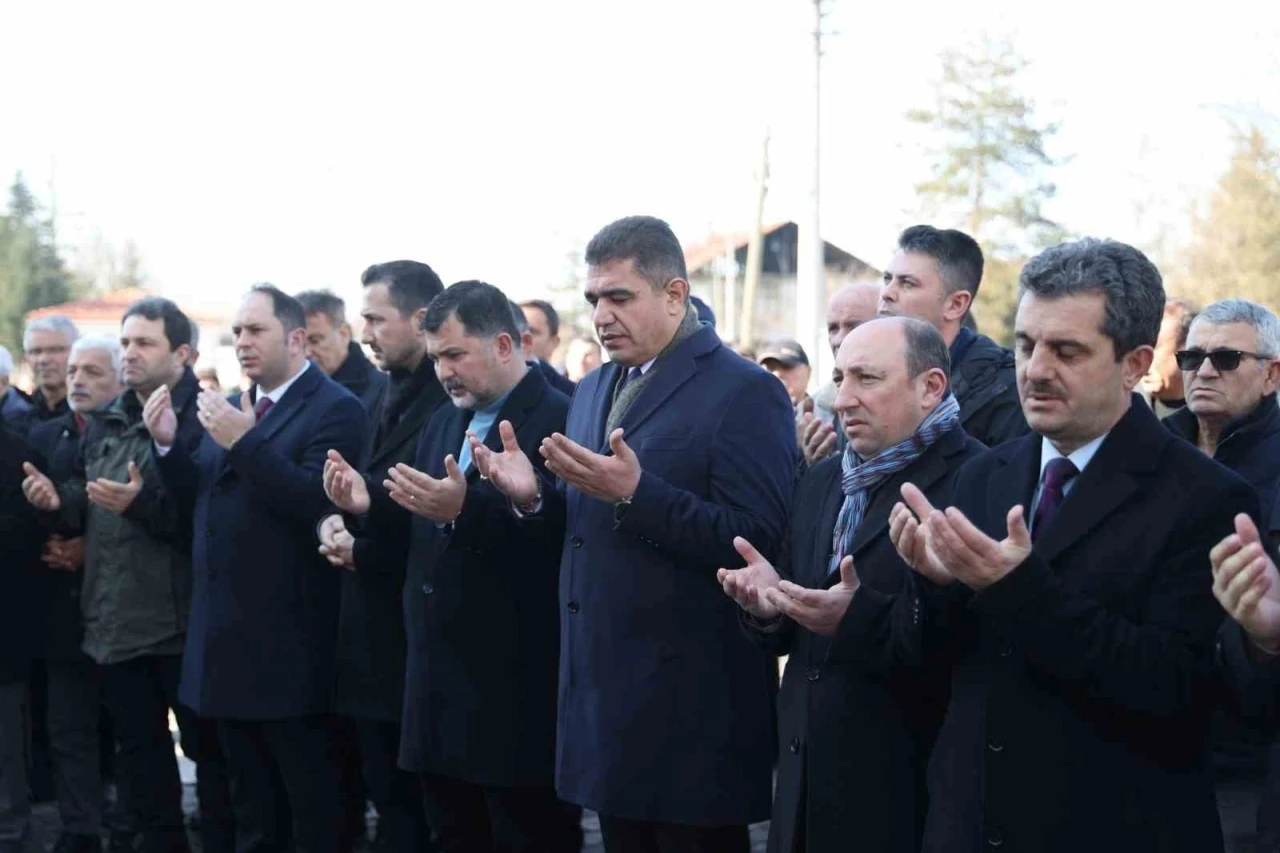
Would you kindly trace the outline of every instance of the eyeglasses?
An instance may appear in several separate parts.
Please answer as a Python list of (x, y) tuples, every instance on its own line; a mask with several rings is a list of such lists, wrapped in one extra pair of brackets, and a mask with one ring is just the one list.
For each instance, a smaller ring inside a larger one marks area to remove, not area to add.
[(1216, 371), (1224, 372), (1233, 371), (1238, 368), (1242, 359), (1246, 357), (1262, 361), (1270, 361), (1274, 357), (1239, 350), (1219, 349), (1209, 352), (1199, 349), (1192, 349), (1175, 352), (1175, 359), (1180, 370), (1191, 372), (1198, 371), (1207, 357)]

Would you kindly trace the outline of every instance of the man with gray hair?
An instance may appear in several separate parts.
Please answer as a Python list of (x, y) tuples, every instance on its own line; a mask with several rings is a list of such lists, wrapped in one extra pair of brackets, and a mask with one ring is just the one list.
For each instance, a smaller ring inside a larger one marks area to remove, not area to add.
[(70, 319), (60, 314), (37, 318), (28, 323), (24, 331), (23, 344), (26, 359), (32, 371), (36, 389), (29, 400), (32, 405), (31, 422), (47, 421), (68, 411), (66, 375), (71, 345), (81, 336), (78, 329)]
[(0, 345), (0, 419), (20, 430), (26, 423), (32, 409), (31, 405), (21, 393), (10, 385), (10, 378), (14, 371), (14, 363), (12, 355), (6, 347)]
[[(40, 613), (39, 652), (47, 677), (47, 721), (62, 835), (54, 849), (60, 853), (87, 853), (101, 849), (103, 786), (100, 769), (102, 699), (99, 666), (81, 649), (84, 634), (81, 598), (85, 564), (84, 539), (76, 530), (60, 525), (44, 541), (41, 572), (47, 598)], [(73, 477), (89, 414), (107, 407), (121, 392), (121, 351), (118, 339), (103, 335), (78, 338), (71, 348), (67, 376), (69, 413), (32, 426), (29, 438), (33, 464), (57, 483)]]
[[(1164, 423), (1173, 432), (1249, 482), (1258, 493), (1264, 522), (1273, 520), (1280, 486), (1280, 414), (1276, 393), (1280, 378), (1280, 320), (1267, 308), (1243, 299), (1227, 299), (1208, 306), (1191, 322), (1184, 346), (1175, 353), (1187, 402), (1185, 408), (1165, 418)], [(1213, 721), (1213, 763), (1220, 816), (1228, 851), (1272, 848), (1279, 830), (1273, 808), (1263, 808), (1271, 747), (1275, 734), (1236, 721), (1223, 712)], [(1269, 532), (1272, 544), (1280, 544), (1280, 531), (1273, 526)], [(1271, 837), (1271, 847), (1261, 844), (1263, 832)]]

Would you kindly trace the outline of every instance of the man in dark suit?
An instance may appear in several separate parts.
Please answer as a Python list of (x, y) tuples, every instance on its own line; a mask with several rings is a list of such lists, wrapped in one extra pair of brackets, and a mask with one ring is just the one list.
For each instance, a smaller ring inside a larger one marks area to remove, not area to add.
[[(97, 665), (81, 648), (83, 633), (81, 594), (84, 575), (84, 541), (77, 530), (59, 527), (48, 533), (42, 557), (46, 569), (42, 579), (48, 604), (43, 616), (43, 659), (48, 681), (47, 721), (54, 764), (61, 832), (59, 853), (87, 853), (100, 850), (104, 791), (101, 775), (102, 699)], [(111, 337), (83, 337), (71, 346), (67, 379), (70, 413), (33, 425), (29, 437), (34, 465), (55, 483), (69, 480), (74, 474), (88, 413), (108, 406), (122, 392), (119, 340)]]
[(480, 477), (473, 451), (517, 446), (530, 453), (544, 438), (563, 428), (568, 400), (526, 364), (508, 300), (496, 287), (480, 282), (460, 282), (432, 301), (424, 320), (431, 360), (454, 405), (436, 410), (420, 437), (413, 464), (393, 467), (386, 488), (372, 489), (346, 464), (333, 457), (325, 474), (331, 497), (348, 512), (363, 514), (410, 567), (404, 601), (410, 639), (400, 765), (420, 774), (428, 817), (445, 852), (569, 851), (571, 834), (553, 787), (558, 621), (555, 586), (562, 537), (544, 528), (525, 529), (511, 513), (506, 498)]
[(567, 396), (572, 397), (576, 384), (566, 376), (552, 366), (550, 362), (560, 345), (560, 318), (555, 308), (546, 300), (535, 299), (522, 302), (517, 306), (517, 325), (523, 317), (524, 324), (521, 328), (522, 336), (527, 327), (529, 337), (524, 342), (525, 357), (535, 362), (549, 384)]
[[(406, 564), (404, 553), (388, 552), (386, 539), (373, 527), (362, 529), (358, 537), (351, 537), (340, 514), (330, 514), (320, 522), (321, 552), (333, 565), (343, 567), (337, 655), (336, 711), (352, 720), (358, 736), (363, 778), (378, 813), (376, 851), (425, 850), (429, 839), (418, 781), (413, 774), (397, 767), (403, 704), (406, 644), (402, 597)], [(391, 386), (377, 422), (369, 460), (363, 475), (368, 490), (380, 490), (389, 469), (400, 463), (411, 464), (420, 432), (429, 418), (448, 398), (427, 355), (427, 337), (421, 326), (428, 304), (444, 289), (436, 273), (427, 265), (409, 260), (371, 266), (363, 274), (363, 343), (369, 346), (380, 366), (390, 374)]]
[(38, 593), (38, 564), (42, 534), (33, 509), (24, 498), (23, 466), (29, 457), (25, 438), (11, 425), (0, 420), (0, 541), (4, 542), (3, 555), (0, 559), (0, 853), (24, 853), (29, 841), (30, 807), (25, 759), (26, 722), (25, 697), (30, 664), (37, 650), (37, 615), (41, 609)]
[(1015, 380), (1014, 355), (986, 336), (977, 333), (964, 324), (978, 292), (985, 264), (981, 249), (974, 239), (960, 231), (920, 225), (906, 229), (899, 237), (898, 250), (885, 268), (879, 308), (881, 316), (912, 316), (935, 325), (950, 346), (952, 389), (962, 408), (962, 421), (965, 431), (989, 447), (1026, 434), (1028, 427), (1020, 406)]
[(958, 404), (948, 389), (948, 350), (940, 334), (926, 322), (905, 318), (885, 318), (861, 326), (848, 335), (837, 355), (835, 409), (851, 442), (842, 454), (819, 462), (801, 482), (792, 509), (790, 546), (777, 571), (743, 539), (736, 543), (748, 566), (718, 573), (725, 591), (743, 607), (746, 629), (767, 651), (789, 657), (779, 698), (779, 763), (769, 848), (777, 853), (843, 851), (853, 848), (870, 853), (916, 853), (925, 817), (925, 763), (945, 708), (946, 670), (893, 672), (882, 666), (860, 666), (842, 658), (832, 641), (856, 591), (862, 586), (886, 596), (898, 595), (909, 573), (888, 536), (888, 517), (902, 483), (913, 482), (940, 505), (949, 505), (952, 483), (961, 464), (986, 449), (960, 428)]
[(773, 739), (772, 691), (777, 670), (739, 630), (737, 608), (719, 591), (716, 568), (742, 564), (732, 539), (741, 535), (774, 560), (782, 541), (798, 452), (790, 403), (780, 382), (726, 348), (712, 329), (699, 323), (690, 305), (683, 253), (669, 226), (652, 217), (629, 217), (607, 226), (589, 243), (587, 296), (599, 336), (613, 362), (589, 374), (577, 388), (565, 433), (544, 440), (539, 452), (565, 488), (536, 477), (527, 459), (502, 453), (492, 478), (534, 525), (567, 530), (560, 575), (561, 635), (557, 787), (562, 798), (598, 811), (607, 850), (746, 851), (747, 825), (769, 814), (771, 752), (759, 748)]
[(353, 332), (345, 317), (345, 301), (328, 290), (314, 290), (298, 293), (295, 297), (303, 307), (307, 323), (306, 356), (332, 379), (361, 400), (374, 423), (378, 421), (388, 388), (388, 376), (376, 368), (353, 337)]
[[(314, 550), (314, 524), (327, 504), (321, 479), (325, 455), (330, 447), (355, 458), (367, 444), (367, 415), (359, 401), (305, 360), (305, 319), (299, 302), (270, 285), (256, 285), (241, 304), (232, 330), (241, 367), (257, 387), (230, 401), (211, 391), (198, 396), (198, 418), (207, 433), (194, 455), (174, 441), (177, 423), (164, 387), (148, 398), (144, 419), (153, 438), (166, 486), (194, 506), (194, 590), (179, 692), (180, 700), (200, 714), (217, 720), (231, 774), (238, 852), (284, 851), (291, 840), (297, 853), (336, 852), (341, 828), (339, 769), (335, 760), (331, 712), (339, 588), (338, 579)], [(285, 798), (293, 830), (279, 824)]]
[[(1139, 251), (1112, 241), (1083, 240), (1048, 249), (1023, 269), (1016, 323), (1019, 392), (1032, 434), (993, 450), (964, 466), (956, 482), (954, 507), (941, 512), (910, 484), (890, 518), (895, 544), (929, 591), (918, 619), (925, 629), (924, 652), (954, 661), (950, 704), (930, 762), (930, 807), (922, 850), (953, 852), (1000, 848), (1044, 851), (1221, 851), (1222, 844), (1206, 752), (1216, 633), (1222, 617), (1213, 599), (1205, 557), (1241, 511), (1257, 516), (1257, 497), (1246, 483), (1165, 430), (1133, 390), (1149, 367), (1165, 302), (1160, 273)], [(911, 626), (918, 613), (900, 607), (898, 624)]]

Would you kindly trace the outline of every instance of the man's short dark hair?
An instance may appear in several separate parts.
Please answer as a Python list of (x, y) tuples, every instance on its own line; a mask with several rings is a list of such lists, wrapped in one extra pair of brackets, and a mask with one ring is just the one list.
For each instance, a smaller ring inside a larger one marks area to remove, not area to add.
[(1101, 293), (1105, 300), (1105, 314), (1101, 332), (1113, 342), (1116, 360), (1140, 346), (1153, 346), (1157, 340), (1165, 304), (1165, 293), (1160, 272), (1139, 249), (1117, 241), (1086, 238), (1048, 249), (1028, 261), (1021, 272), (1019, 299), (1027, 292), (1050, 300), (1085, 293)]
[(949, 348), (940, 332), (931, 323), (908, 317), (895, 318), (903, 323), (905, 340), (907, 368), (909, 377), (913, 379), (928, 371), (936, 368), (942, 371), (949, 386), (950, 382), (950, 363)]
[(430, 303), (422, 323), (422, 329), (434, 334), (450, 317), (457, 316), (467, 335), (475, 337), (493, 337), (503, 333), (509, 335), (517, 348), (521, 345), (520, 333), (516, 326), (511, 301), (499, 288), (481, 281), (470, 280), (456, 283), (447, 288)]
[(132, 316), (140, 316), (150, 321), (163, 320), (164, 334), (168, 341), (171, 352), (184, 345), (192, 346), (193, 341), (194, 327), (190, 320), (173, 301), (162, 297), (154, 296), (140, 299), (128, 306), (122, 318), (122, 323)]
[(524, 314), (521, 305), (509, 299), (513, 318), (518, 334), (522, 336), (525, 332), (529, 331), (530, 327), (527, 319)]
[(940, 229), (927, 225), (918, 225), (907, 228), (899, 237), (898, 248), (905, 253), (923, 254), (933, 259), (937, 262), (947, 295), (959, 291), (966, 291), (976, 300), (983, 273), (984, 261), (982, 250), (976, 241), (969, 235), (955, 229)]
[(1171, 298), (1166, 301), (1163, 314), (1163, 318), (1171, 317), (1176, 318), (1177, 323), (1176, 332), (1176, 348), (1180, 349), (1184, 347), (1192, 324), (1198, 315), (1199, 309), (1188, 300), (1180, 298)]
[(327, 317), (335, 328), (342, 326), (346, 323), (345, 314), (345, 302), (335, 294), (327, 290), (309, 290), (298, 293), (295, 297), (302, 306), (305, 317), (311, 317), (321, 313)]
[(426, 307), (445, 289), (442, 281), (432, 268), (425, 263), (409, 260), (398, 260), (369, 266), (362, 274), (361, 281), (363, 287), (383, 284), (387, 286), (391, 302), (402, 315), (408, 317), (418, 310)]
[(666, 222), (651, 216), (631, 216), (616, 221), (604, 227), (592, 239), (586, 248), (585, 259), (589, 266), (599, 266), (609, 262), (631, 260), (638, 274), (649, 282), (654, 289), (662, 289), (674, 278), (688, 281), (684, 253), (673, 231)]
[(553, 337), (558, 335), (560, 326), (560, 319), (557, 311), (548, 301), (540, 299), (531, 299), (519, 303), (521, 308), (534, 308), (540, 311), (546, 319), (549, 336)]
[(281, 323), (286, 336), (296, 329), (305, 329), (305, 313), (300, 302), (277, 287), (268, 283), (261, 283), (253, 286), (250, 290), (250, 294), (261, 294), (266, 295), (271, 299), (273, 306), (273, 314)]

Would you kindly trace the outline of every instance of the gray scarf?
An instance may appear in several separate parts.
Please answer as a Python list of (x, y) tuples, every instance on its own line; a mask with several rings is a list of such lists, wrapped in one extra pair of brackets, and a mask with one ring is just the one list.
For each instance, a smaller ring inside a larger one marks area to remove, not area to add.
[(621, 385), (630, 369), (620, 370), (613, 390), (614, 398), (606, 423), (605, 435), (606, 439), (620, 423), (631, 404), (661, 368), (667, 356), (685, 341), (698, 331), (701, 325), (694, 308), (690, 303), (686, 314), (672, 339), (656, 358), (652, 367), (642, 375)]

